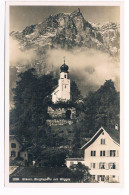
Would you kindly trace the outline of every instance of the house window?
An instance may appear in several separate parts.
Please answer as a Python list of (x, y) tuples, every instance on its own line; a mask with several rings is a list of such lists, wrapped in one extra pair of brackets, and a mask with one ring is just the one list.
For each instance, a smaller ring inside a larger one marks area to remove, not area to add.
[(101, 139), (101, 144), (104, 145), (105, 145), (105, 139)]
[(65, 77), (66, 79), (66, 74)]
[(11, 151), (11, 157), (15, 157), (16, 156), (16, 152), (15, 151)]
[(116, 164), (114, 163), (109, 163), (109, 169), (116, 169)]
[(105, 175), (100, 175), (100, 181), (105, 181)]
[(105, 151), (100, 151), (100, 156), (105, 156)]
[(95, 163), (93, 163), (93, 167), (95, 170)]
[(70, 166), (74, 164), (74, 162), (70, 162)]
[(94, 181), (95, 181), (95, 175), (91, 175), (91, 180)]
[(105, 169), (106, 167), (106, 163), (102, 162), (100, 163), (99, 164), (99, 168), (101, 169)]
[(96, 156), (96, 151), (91, 151), (91, 156)]
[(16, 148), (16, 144), (15, 143), (11, 143), (11, 148)]
[(111, 157), (115, 157), (116, 155), (116, 150), (110, 150), (110, 155)]
[(113, 175), (112, 178), (115, 178), (115, 175)]
[(91, 163), (91, 168), (94, 169), (95, 169), (96, 163)]

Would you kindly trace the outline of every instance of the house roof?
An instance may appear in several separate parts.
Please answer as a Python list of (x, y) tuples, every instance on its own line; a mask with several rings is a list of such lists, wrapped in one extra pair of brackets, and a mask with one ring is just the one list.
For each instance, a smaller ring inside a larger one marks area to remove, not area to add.
[[(85, 149), (89, 147), (92, 143), (94, 143), (95, 140), (99, 137), (102, 132), (106, 131), (107, 134), (107, 132), (102, 126), (95, 134), (86, 144), (81, 147), (81, 149)], [(119, 139), (117, 138), (116, 140), (117, 135), (116, 138), (115, 135), (116, 131), (114, 129), (114, 133), (113, 131), (110, 131), (110, 133), (108, 133), (111, 138), (115, 144), (117, 144), (119, 147)], [(113, 138), (115, 137), (115, 139)]]
[(18, 137), (14, 135), (10, 135), (9, 138), (10, 139), (15, 139), (23, 146), (22, 142), (21, 141)]
[[(16, 168), (18, 169), (14, 171), (10, 176), (10, 178), (14, 177), (18, 177), (23, 178), (21, 177), (27, 178), (31, 178), (32, 176), (32, 178), (36, 177), (47, 178), (47, 177), (54, 178), (58, 178), (59, 176), (59, 175), (63, 174), (68, 171), (71, 171), (66, 167), (54, 167), (56, 168), (48, 167), (18, 167), (20, 168)], [(65, 179), (65, 176), (64, 177)], [(67, 176), (66, 177), (67, 179)]]
[(66, 161), (84, 161), (84, 158), (67, 158)]

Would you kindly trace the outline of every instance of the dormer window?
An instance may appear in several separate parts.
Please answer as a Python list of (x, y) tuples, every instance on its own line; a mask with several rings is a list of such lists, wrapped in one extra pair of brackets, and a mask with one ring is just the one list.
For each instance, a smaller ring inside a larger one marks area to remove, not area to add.
[(105, 139), (101, 139), (100, 143), (103, 145), (105, 145), (106, 141), (105, 143)]

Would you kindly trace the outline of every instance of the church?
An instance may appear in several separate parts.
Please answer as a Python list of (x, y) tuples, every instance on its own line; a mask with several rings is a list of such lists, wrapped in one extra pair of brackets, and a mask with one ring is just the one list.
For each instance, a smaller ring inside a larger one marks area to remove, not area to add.
[[(47, 123), (49, 126), (66, 125), (68, 124), (69, 125), (73, 124), (73, 121), (76, 120), (76, 108), (69, 104), (71, 99), (70, 89), (70, 85), (69, 72), (68, 73), (69, 68), (67, 64), (66, 66), (65, 59), (63, 65), (61, 65), (60, 70), (60, 77), (58, 81), (58, 85), (54, 91), (53, 91), (51, 95), (52, 105), (50, 106), (48, 106), (48, 111), (49, 118), (47, 119)], [(61, 103), (65, 103), (63, 104), (61, 106)]]
[(65, 64), (65, 60), (64, 59), (64, 63), (60, 68), (60, 79), (58, 81), (58, 87), (53, 91), (52, 96), (52, 102), (54, 103), (58, 103), (59, 101), (66, 102), (70, 100), (70, 84), (69, 73), (68, 71), (69, 67)]

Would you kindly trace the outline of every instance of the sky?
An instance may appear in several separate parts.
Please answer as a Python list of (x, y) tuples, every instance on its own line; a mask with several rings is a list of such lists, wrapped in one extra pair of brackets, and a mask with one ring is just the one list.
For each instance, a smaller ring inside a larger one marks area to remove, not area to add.
[(13, 31), (20, 31), (24, 29), (25, 27), (30, 25), (39, 23), (45, 20), (50, 15), (55, 15), (59, 13), (70, 13), (74, 11), (78, 8), (79, 8), (83, 15), (86, 20), (92, 22), (97, 23), (114, 22), (119, 22), (120, 20), (120, 7), (118, 6), (78, 6), (80, 7), (74, 6), (10, 6), (10, 32)]

